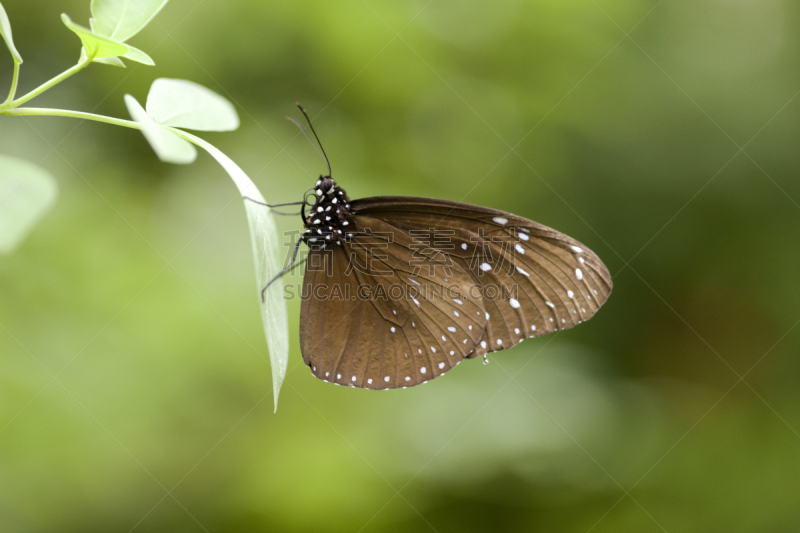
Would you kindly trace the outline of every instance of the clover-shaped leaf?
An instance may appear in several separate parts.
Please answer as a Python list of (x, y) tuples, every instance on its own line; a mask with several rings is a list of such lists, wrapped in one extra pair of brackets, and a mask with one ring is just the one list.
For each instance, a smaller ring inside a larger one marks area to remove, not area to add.
[(192, 162), (196, 156), (194, 149), (188, 142), (178, 137), (166, 128), (170, 126), (207, 131), (226, 131), (234, 129), (239, 126), (239, 120), (234, 108), (228, 101), (211, 90), (189, 81), (162, 78), (154, 81), (148, 94), (146, 112), (133, 97), (126, 95), (125, 100), (132, 118), (142, 126), (142, 131), (159, 157), (163, 161), (180, 164)]
[(49, 173), (29, 162), (6, 156), (0, 156), (0, 253), (10, 253), (17, 248), (41, 218), (50, 210), (56, 199), (58, 188), (55, 180)]
[(147, 113), (157, 122), (163, 125), (203, 131), (228, 131), (235, 130), (239, 125), (239, 118), (232, 104), (224, 98), (210, 90), (198, 84), (185, 80), (160, 78), (154, 81), (149, 92), (146, 105)]
[(66, 14), (62, 14), (62, 20), (67, 27), (77, 35), (81, 39), (86, 56), (91, 60), (122, 56), (126, 54), (130, 51), (130, 47), (124, 44), (96, 35), (88, 29), (73, 22)]
[(141, 106), (135, 98), (129, 95), (125, 95), (125, 102), (131, 116), (141, 127), (141, 131), (161, 161), (177, 164), (187, 164), (193, 162), (197, 155), (196, 149), (188, 142), (154, 121)]
[(0, 6), (0, 34), (5, 42), (8, 49), (17, 63), (22, 63), (23, 61), (13, 42), (12, 34), (10, 22), (1, 3)]
[(119, 42), (125, 42), (146, 26), (164, 6), (168, 0), (91, 0), (91, 15), (90, 24), (94, 34)]

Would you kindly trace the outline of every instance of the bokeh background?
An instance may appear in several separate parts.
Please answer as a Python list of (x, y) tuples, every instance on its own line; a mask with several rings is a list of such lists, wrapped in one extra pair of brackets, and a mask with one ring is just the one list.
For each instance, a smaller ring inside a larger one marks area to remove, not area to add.
[[(67, 119), (0, 117), (0, 151), (41, 164), (59, 179), (60, 201), (16, 254), (0, 258), (0, 523), (2, 531), (349, 531), (780, 532), (800, 530), (800, 280), (800, 125), (800, 5), (789, 0), (453, 0), (255, 1), (172, 0), (151, 25), (130, 42), (153, 56), (158, 66), (91, 67), (29, 105), (70, 108), (127, 118), (122, 96), (129, 92), (142, 102), (156, 77), (185, 78), (210, 87), (235, 103), (243, 124), (237, 132), (202, 135), (239, 162), (273, 203), (298, 200), (325, 167), (286, 117), (299, 100), (311, 111), (339, 183), (353, 196), (421, 195), (488, 205), (529, 217), (573, 236), (596, 251), (614, 275), (614, 294), (594, 319), (572, 330), (529, 341), (491, 357), (491, 363), (470, 362), (424, 387), (380, 393), (331, 386), (310, 376), (298, 349), (299, 301), (289, 302), (292, 351), (287, 379), (275, 414), (244, 210), (231, 181), (207, 154), (185, 168), (160, 163), (139, 132)], [(29, 90), (77, 61), (80, 42), (60, 24), (60, 12), (88, 24), (89, 0), (3, 0), (23, 59), (21, 91)], [(0, 53), (0, 87), (7, 87), (12, 61)], [(300, 218), (281, 218), (282, 231), (300, 228)]]

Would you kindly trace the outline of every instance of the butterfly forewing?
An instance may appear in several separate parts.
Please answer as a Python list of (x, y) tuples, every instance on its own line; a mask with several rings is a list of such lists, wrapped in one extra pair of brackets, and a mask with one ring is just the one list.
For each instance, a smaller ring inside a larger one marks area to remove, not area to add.
[(524, 339), (571, 327), (591, 317), (607, 299), (612, 287), (611, 278), (605, 266), (592, 251), (570, 237), (530, 220), (500, 211), (448, 201), (408, 197), (382, 197), (353, 201), (353, 207), (359, 216), (376, 218), (410, 232), (425, 233), (440, 233), (450, 236), (452, 241), (449, 252), (457, 263), (470, 272), (481, 288), (483, 305), (486, 312), (487, 326), (471, 357), (510, 347)]

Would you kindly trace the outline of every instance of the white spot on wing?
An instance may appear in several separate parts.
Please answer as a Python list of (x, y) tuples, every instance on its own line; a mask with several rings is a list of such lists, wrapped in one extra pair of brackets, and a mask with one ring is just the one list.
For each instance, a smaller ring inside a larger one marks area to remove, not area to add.
[(567, 294), (569, 298), (573, 298), (574, 296), (574, 295), (573, 291), (569, 290), (568, 289)]
[[(443, 369), (445, 365), (445, 363), (444, 362), (440, 362), (438, 366), (439, 366), (440, 369)], [(451, 352), (451, 356), (453, 353), (454, 352)]]
[(484, 262), (478, 267), (483, 271), (489, 271), (493, 268), (489, 264)]
[(525, 241), (528, 241), (530, 237), (526, 234), (524, 233), (520, 233), (519, 232), (518, 237)]
[(357, 377), (356, 376), (352, 376), (352, 380), (351, 378), (352, 381), (356, 381)]
[(419, 286), (421, 286), (421, 284), (414, 279), (409, 277), (408, 280), (413, 283)]
[(393, 334), (396, 330), (396, 328), (395, 327), (391, 327), (390, 330)]
[(503, 217), (493, 217), (493, 221), (499, 224), (504, 225), (508, 223), (508, 219)]
[(420, 373), (425, 374), (426, 372), (426, 366), (425, 368), (424, 366), (420, 368)]
[(517, 243), (515, 246), (515, 250), (519, 253), (524, 255), (525, 253), (524, 249), (521, 245)]
[(502, 339), (498, 338), (497, 340), (497, 344), (500, 345), (502, 345)]
[(468, 245), (466, 243), (462, 243), (461, 246), (461, 247), (463, 250), (467, 250)]
[(386, 376), (384, 379), (385, 382), (389, 382), (390, 380), (390, 376)]
[(411, 378), (407, 376), (406, 378), (405, 376), (405, 381), (408, 381), (406, 382), (410, 381)]
[(453, 299), (454, 302), (460, 305), (463, 305), (463, 302), (459, 299)]
[(367, 380), (368, 384), (372, 384), (373, 380), (370, 378)]
[(456, 332), (456, 328), (451, 326), (447, 328), (447, 330), (454, 333)]
[(417, 306), (417, 307), (421, 307), (419, 301), (415, 298), (413, 296), (411, 297), (413, 301)]
[(509, 301), (509, 302), (512, 307), (516, 309), (520, 307), (520, 304), (516, 299), (512, 298)]
[(552, 308), (556, 307), (551, 302), (547, 301), (546, 300), (546, 305)]
[(519, 334), (520, 333), (520, 329), (519, 328), (515, 328), (515, 330), (514, 330), (516, 334)]
[(518, 272), (528, 277), (530, 277), (530, 274), (528, 273), (523, 269), (517, 266), (516, 269)]
[(578, 280), (582, 280), (583, 278), (583, 274), (581, 269), (579, 268), (578, 267), (575, 271), (575, 274)]
[(436, 349), (432, 346), (430, 347), (432, 352), (435, 353), (436, 353)]
[(486, 343), (485, 341), (481, 341), (481, 347), (485, 349), (486, 347)]
[(572, 247), (571, 245), (572, 250), (577, 253), (583, 253), (583, 251), (582, 249), (578, 247), (573, 245)]

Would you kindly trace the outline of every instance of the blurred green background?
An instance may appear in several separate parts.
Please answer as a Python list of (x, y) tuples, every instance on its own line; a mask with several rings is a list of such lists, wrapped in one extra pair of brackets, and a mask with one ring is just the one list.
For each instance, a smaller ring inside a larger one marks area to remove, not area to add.
[[(800, 5), (788, 0), (584, 0), (232, 1), (173, 0), (131, 44), (151, 54), (158, 66), (93, 66), (30, 104), (90, 111), (125, 118), (124, 93), (143, 99), (156, 77), (186, 78), (207, 86), (234, 101), (243, 123), (237, 132), (202, 135), (238, 161), (272, 202), (297, 201), (325, 167), (286, 117), (299, 100), (311, 111), (339, 182), (352, 196), (419, 195), (476, 203), (521, 214), (571, 235), (594, 249), (614, 274), (615, 290), (606, 306), (588, 324), (495, 354), (487, 366), (473, 360), (425, 387), (380, 393), (332, 386), (313, 378), (302, 363), (297, 338), (299, 302), (289, 302), (292, 353), (277, 415), (273, 413), (270, 369), (257, 304), (245, 214), (231, 181), (207, 154), (185, 168), (160, 163), (139, 132), (67, 119), (0, 117), (0, 151), (41, 164), (59, 179), (60, 201), (16, 254), (0, 258), (0, 527), (4, 531), (349, 531), (780, 532), (800, 530), (800, 327), (800, 182), (800, 97)], [(3, 0), (24, 62), (20, 91), (29, 90), (78, 61), (79, 41), (60, 23), (60, 12), (88, 24), (89, 0)], [(11, 60), (0, 53), (0, 88), (9, 86)], [(283, 218), (281, 229), (299, 229), (300, 217)]]

